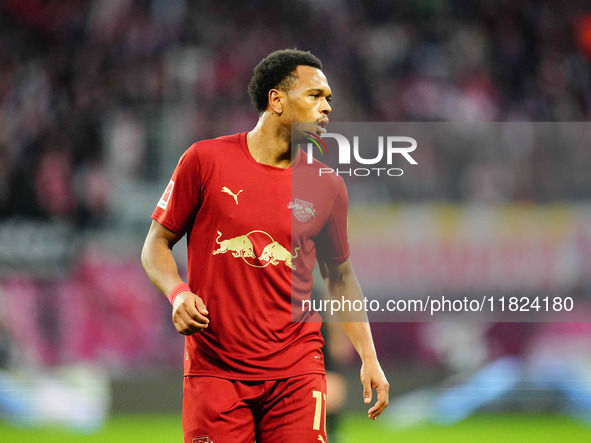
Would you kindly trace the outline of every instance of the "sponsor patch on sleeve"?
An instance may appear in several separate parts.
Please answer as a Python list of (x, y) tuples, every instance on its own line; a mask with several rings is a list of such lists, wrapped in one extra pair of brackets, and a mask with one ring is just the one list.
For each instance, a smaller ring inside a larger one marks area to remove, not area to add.
[(161, 209), (166, 210), (169, 201), (171, 196), (174, 185), (175, 184), (173, 180), (172, 181), (171, 179), (158, 203), (158, 207), (163, 208)]

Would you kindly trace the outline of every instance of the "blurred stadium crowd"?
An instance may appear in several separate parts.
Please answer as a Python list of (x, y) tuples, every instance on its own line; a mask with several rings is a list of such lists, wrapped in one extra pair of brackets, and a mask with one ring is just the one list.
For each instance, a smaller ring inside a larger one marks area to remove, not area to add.
[[(101, 232), (126, 228), (124, 218), (117, 217), (119, 208), (134, 205), (133, 196), (120, 204), (122, 183), (162, 190), (180, 153), (194, 140), (247, 130), (256, 122), (256, 114), (245, 92), (255, 63), (273, 50), (288, 47), (310, 50), (323, 60), (334, 94), (333, 121), (553, 121), (586, 122), (591, 116), (591, 10), (584, 8), (586, 2), (429, 0), (416, 2), (377, 0), (288, 1), (92, 0), (0, 0), (0, 225), (22, 219), (67, 224), (73, 238), (89, 231), (100, 239)], [(75, 253), (67, 270), (50, 279), (12, 270), (0, 275), (1, 322), (21, 349), (34, 353), (26, 359), (46, 366), (78, 360), (97, 360), (118, 367), (176, 364), (180, 348), (164, 345), (170, 309), (142, 275), (137, 256), (114, 257), (91, 248)], [(428, 183), (429, 165), (435, 163), (443, 178), (424, 185), (387, 189), (385, 199), (412, 202), (423, 199), (464, 202), (472, 200), (538, 202), (572, 201), (588, 198), (591, 187), (591, 149), (565, 150), (561, 145), (542, 150), (534, 146), (508, 156), (509, 168), (475, 149), (466, 165), (444, 155), (420, 158), (424, 183)], [(501, 192), (475, 194), (476, 186), (458, 184), (490, 177), (487, 187)], [(544, 186), (549, 170), (557, 174), (554, 187)], [(150, 212), (135, 214), (146, 230)], [(531, 172), (521, 176), (516, 166), (529, 164)], [(411, 347), (392, 349), (404, 357)], [(160, 194), (150, 192), (152, 209)], [(27, 327), (32, 318), (43, 320)]]
[[(583, 8), (584, 2), (484, 1), (363, 2), (354, 0), (273, 2), (258, 0), (235, 2), (224, 0), (213, 3), (184, 0), (105, 0), (79, 1), (3, 0), (0, 8), (0, 215), (74, 219), (79, 226), (91, 226), (108, 218), (111, 198), (109, 149), (118, 150), (116, 171), (128, 174), (134, 179), (153, 179), (160, 156), (151, 153), (143, 135), (150, 131), (153, 120), (143, 118), (146, 108), (171, 104), (187, 111), (179, 125), (186, 126), (188, 141), (247, 129), (256, 118), (245, 91), (254, 63), (272, 50), (285, 47), (308, 48), (323, 60), (335, 92), (334, 121), (587, 121), (591, 113), (589, 58), (591, 54), (591, 16)], [(559, 160), (567, 167), (590, 166), (589, 155)], [(561, 158), (557, 155), (526, 159), (540, 164), (540, 172)], [(399, 191), (395, 198), (416, 198), (422, 196)], [(106, 128), (115, 121), (111, 139)], [(454, 194), (440, 189), (443, 199)]]

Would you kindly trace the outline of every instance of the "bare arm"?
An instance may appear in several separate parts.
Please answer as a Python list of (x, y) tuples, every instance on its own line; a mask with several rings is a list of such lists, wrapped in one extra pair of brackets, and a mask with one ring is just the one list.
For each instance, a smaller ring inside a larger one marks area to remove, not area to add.
[[(141, 259), (143, 267), (151, 281), (164, 295), (168, 295), (177, 285), (183, 282), (179, 274), (176, 262), (172, 254), (172, 247), (183, 237), (169, 230), (156, 221), (152, 221), (150, 229), (148, 233), (142, 250)], [(184, 335), (189, 335), (198, 332), (207, 327), (209, 323), (208, 312), (201, 298), (192, 292), (184, 291), (179, 294), (174, 301), (172, 317), (175, 326), (178, 332)]]
[[(355, 312), (351, 313), (341, 312), (341, 325), (354, 346), (362, 361), (360, 377), (363, 388), (364, 403), (370, 403), (372, 396), (372, 387), (377, 390), (377, 403), (368, 410), (369, 418), (375, 420), (385, 409), (389, 402), (389, 385), (378, 361), (369, 324), (365, 312)], [(349, 259), (348, 261), (338, 264), (319, 261), (319, 268), (328, 290), (329, 296), (334, 299), (342, 299), (353, 301), (363, 299), (362, 292)]]

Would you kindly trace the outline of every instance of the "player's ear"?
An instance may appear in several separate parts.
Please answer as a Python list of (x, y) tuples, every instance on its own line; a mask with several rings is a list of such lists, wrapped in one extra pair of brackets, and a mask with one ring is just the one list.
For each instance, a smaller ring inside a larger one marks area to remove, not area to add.
[(279, 115), (281, 115), (283, 111), (283, 105), (284, 93), (276, 89), (271, 89), (269, 92), (269, 105), (272, 111)]

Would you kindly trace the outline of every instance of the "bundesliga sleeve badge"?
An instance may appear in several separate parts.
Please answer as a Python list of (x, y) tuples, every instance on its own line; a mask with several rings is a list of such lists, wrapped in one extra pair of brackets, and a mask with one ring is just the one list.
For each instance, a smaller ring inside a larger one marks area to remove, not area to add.
[(173, 180), (170, 180), (170, 181), (165, 190), (159, 201), (157, 206), (163, 209), (164, 210), (166, 210), (169, 201), (171, 196), (174, 185), (175, 184)]

